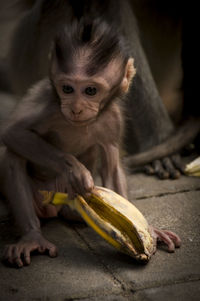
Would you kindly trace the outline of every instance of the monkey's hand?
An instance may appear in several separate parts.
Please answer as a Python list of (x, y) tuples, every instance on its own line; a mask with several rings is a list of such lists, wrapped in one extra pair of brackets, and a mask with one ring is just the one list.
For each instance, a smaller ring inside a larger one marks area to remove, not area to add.
[(144, 167), (145, 172), (150, 175), (156, 174), (154, 175), (158, 176), (161, 179), (166, 179), (170, 178), (173, 179), (177, 179), (182, 175), (180, 174), (184, 174), (184, 165), (181, 161), (180, 155), (176, 154), (162, 159), (153, 161), (152, 164), (149, 164)]
[(151, 234), (154, 240), (154, 253), (156, 252), (157, 246), (157, 242), (163, 242), (168, 248), (168, 252), (174, 252), (175, 250), (175, 248), (179, 248), (181, 244), (181, 241), (178, 235), (171, 231), (166, 230), (162, 230), (155, 228), (151, 226), (150, 229)]
[(21, 267), (25, 265), (29, 265), (31, 261), (30, 256), (31, 252), (33, 251), (37, 251), (42, 254), (46, 251), (47, 251), (50, 257), (56, 257), (57, 255), (57, 250), (56, 246), (44, 238), (40, 232), (33, 230), (32, 230), (21, 238), (19, 242), (15, 244), (11, 244), (6, 246), (4, 250), (3, 256), (3, 260), (8, 263), (14, 266)]
[(74, 199), (75, 198), (77, 194), (84, 195), (91, 192), (93, 190), (94, 186), (94, 182), (90, 172), (86, 167), (75, 158), (72, 159), (70, 163), (68, 162), (65, 164), (67, 165), (66, 172), (66, 182), (67, 192), (70, 199)]

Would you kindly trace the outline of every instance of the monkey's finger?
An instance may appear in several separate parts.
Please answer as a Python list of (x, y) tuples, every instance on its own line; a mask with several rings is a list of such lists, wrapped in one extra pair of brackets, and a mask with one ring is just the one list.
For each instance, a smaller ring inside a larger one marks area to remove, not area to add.
[(30, 250), (26, 248), (23, 250), (24, 256), (24, 261), (26, 265), (30, 265), (31, 261), (30, 256)]
[(77, 173), (70, 173), (69, 176), (69, 182), (67, 186), (68, 186), (69, 194), (72, 196), (69, 198), (74, 199), (77, 195), (78, 194), (83, 195), (85, 191), (84, 188), (82, 181), (81, 174), (76, 172)]
[(167, 230), (163, 230), (163, 232), (169, 236), (171, 240), (173, 240), (174, 243), (176, 248), (179, 248), (181, 245), (181, 240), (178, 235), (177, 236), (174, 232)]
[(74, 175), (71, 181), (72, 193), (74, 194), (74, 198), (77, 194), (82, 195), (84, 195), (86, 191), (84, 186), (84, 182), (82, 177), (80, 176), (82, 175)]
[(156, 174), (157, 174), (160, 179), (168, 179), (169, 177), (169, 172), (166, 171), (163, 167), (160, 160), (156, 160), (154, 161), (153, 161), (152, 165), (154, 169)]
[(149, 165), (145, 165), (144, 168), (144, 172), (149, 175), (151, 175), (155, 174), (155, 171), (153, 167), (151, 166), (153, 165), (147, 164)]
[(13, 261), (18, 267), (22, 267), (23, 265), (23, 263), (21, 257), (21, 250), (18, 248), (16, 246), (13, 250)]
[(12, 263), (12, 246), (10, 245), (6, 245), (3, 253), (3, 258), (4, 260), (10, 262), (8, 263)]
[(17, 256), (15, 253), (15, 246), (13, 245), (10, 249), (9, 247), (8, 261), (10, 264), (15, 264), (15, 263)]
[(94, 189), (94, 182), (92, 177), (91, 174), (87, 174), (89, 175), (83, 178), (83, 184), (86, 191), (87, 192), (85, 193), (90, 192)]
[(182, 163), (180, 155), (176, 154), (174, 155), (172, 155), (171, 158), (173, 163), (178, 170), (183, 174), (184, 174), (185, 166), (185, 165), (186, 164)]
[(18, 265), (16, 266), (20, 268), (24, 266), (24, 265), (20, 257), (16, 257), (18, 258), (15, 258), (15, 264)]
[(167, 156), (166, 158), (162, 159), (163, 166), (164, 166), (167, 171), (170, 175), (171, 178), (173, 179), (177, 179), (179, 178), (181, 174), (180, 173), (173, 165), (171, 161)]
[(57, 247), (52, 245), (53, 246), (48, 247), (49, 252), (49, 256), (53, 258), (53, 257), (57, 257), (58, 253)]
[(66, 186), (66, 191), (68, 195), (69, 199), (73, 200), (76, 196), (76, 194), (71, 184), (69, 183), (67, 183)]
[(44, 253), (45, 253), (46, 248), (43, 246), (39, 246), (38, 249), (39, 253), (43, 254)]
[(83, 183), (83, 179), (81, 182), (81, 180), (77, 180), (74, 185), (73, 187), (77, 194), (82, 195), (84, 195), (86, 191)]
[(155, 234), (156, 232), (158, 241), (164, 242), (168, 247), (168, 251), (170, 252), (174, 252), (175, 250), (175, 246), (173, 242), (170, 238), (165, 232), (161, 230), (155, 229)]

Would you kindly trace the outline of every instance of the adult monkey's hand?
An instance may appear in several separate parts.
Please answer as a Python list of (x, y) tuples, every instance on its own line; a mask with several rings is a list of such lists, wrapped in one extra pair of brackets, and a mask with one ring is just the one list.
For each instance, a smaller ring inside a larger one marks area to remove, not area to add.
[(184, 165), (181, 161), (181, 157), (177, 152), (181, 150), (185, 146), (191, 142), (197, 135), (200, 130), (200, 120), (197, 118), (191, 118), (182, 124), (182, 125), (176, 132), (165, 141), (160, 144), (155, 146), (148, 150), (135, 155), (127, 156), (124, 160), (126, 164), (135, 167), (144, 166), (145, 171), (149, 174), (155, 174), (162, 179), (171, 178), (175, 179), (180, 177), (181, 173), (184, 173)]
[(179, 154), (175, 154), (177, 155), (172, 155), (168, 157), (166, 157), (162, 159), (153, 161), (151, 164), (148, 164), (144, 166), (144, 171), (149, 175), (156, 175), (161, 179), (166, 179), (170, 178), (173, 179), (177, 179), (182, 175), (180, 174), (184, 174), (184, 165)]

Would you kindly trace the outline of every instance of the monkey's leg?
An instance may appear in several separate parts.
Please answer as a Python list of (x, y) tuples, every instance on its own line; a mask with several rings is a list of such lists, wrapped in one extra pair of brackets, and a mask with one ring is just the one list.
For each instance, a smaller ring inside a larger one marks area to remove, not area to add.
[(104, 187), (108, 188), (113, 190), (124, 197), (127, 198), (127, 187), (125, 174), (122, 168), (120, 163), (119, 152), (118, 147), (113, 145), (107, 145), (101, 147), (101, 158), (102, 158), (100, 174), (102, 179), (102, 183)]
[(79, 155), (78, 159), (91, 173), (94, 177), (94, 174), (95, 172), (98, 155), (98, 149), (96, 145), (91, 147), (88, 150), (80, 156)]
[(33, 197), (26, 168), (26, 161), (14, 154), (5, 150), (1, 157), (1, 180), (4, 173), (4, 180), (0, 183), (4, 185), (2, 191), (9, 203), (10, 208), (17, 224), (21, 230), (22, 236), (20, 240), (17, 243), (6, 246), (4, 251), (3, 258), (11, 264), (20, 267), (26, 264), (30, 264), (30, 253), (35, 250), (36, 250), (43, 254), (47, 249), (49, 256), (54, 257), (57, 255), (57, 250), (55, 246), (44, 238), (41, 233), (39, 220), (36, 215), (33, 204)]
[[(172, 123), (161, 99), (156, 86), (139, 37), (139, 31), (137, 27), (136, 19), (128, 2), (129, 1), (121, 1), (121, 10), (120, 8), (123, 30), (123, 32), (129, 41), (131, 54), (135, 61), (136, 75), (133, 80), (127, 102), (127, 126), (126, 141), (127, 151), (132, 154), (135, 153), (142, 152), (158, 144), (167, 139), (172, 132), (174, 128)], [(170, 157), (171, 164), (167, 164), (167, 169), (165, 164), (161, 160), (159, 166), (157, 164), (155, 169), (152, 165), (151, 172), (156, 173), (161, 179), (164, 173), (164, 178), (171, 176), (178, 175), (177, 169)]]

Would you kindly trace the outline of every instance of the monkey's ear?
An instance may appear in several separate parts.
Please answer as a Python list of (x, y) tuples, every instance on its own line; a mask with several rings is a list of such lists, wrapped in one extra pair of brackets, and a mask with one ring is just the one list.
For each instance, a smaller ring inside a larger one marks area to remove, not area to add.
[(134, 66), (134, 60), (133, 58), (129, 58), (125, 68), (125, 72), (124, 77), (121, 84), (121, 88), (124, 93), (127, 93), (129, 89), (130, 84), (132, 80), (136, 73), (136, 70)]

